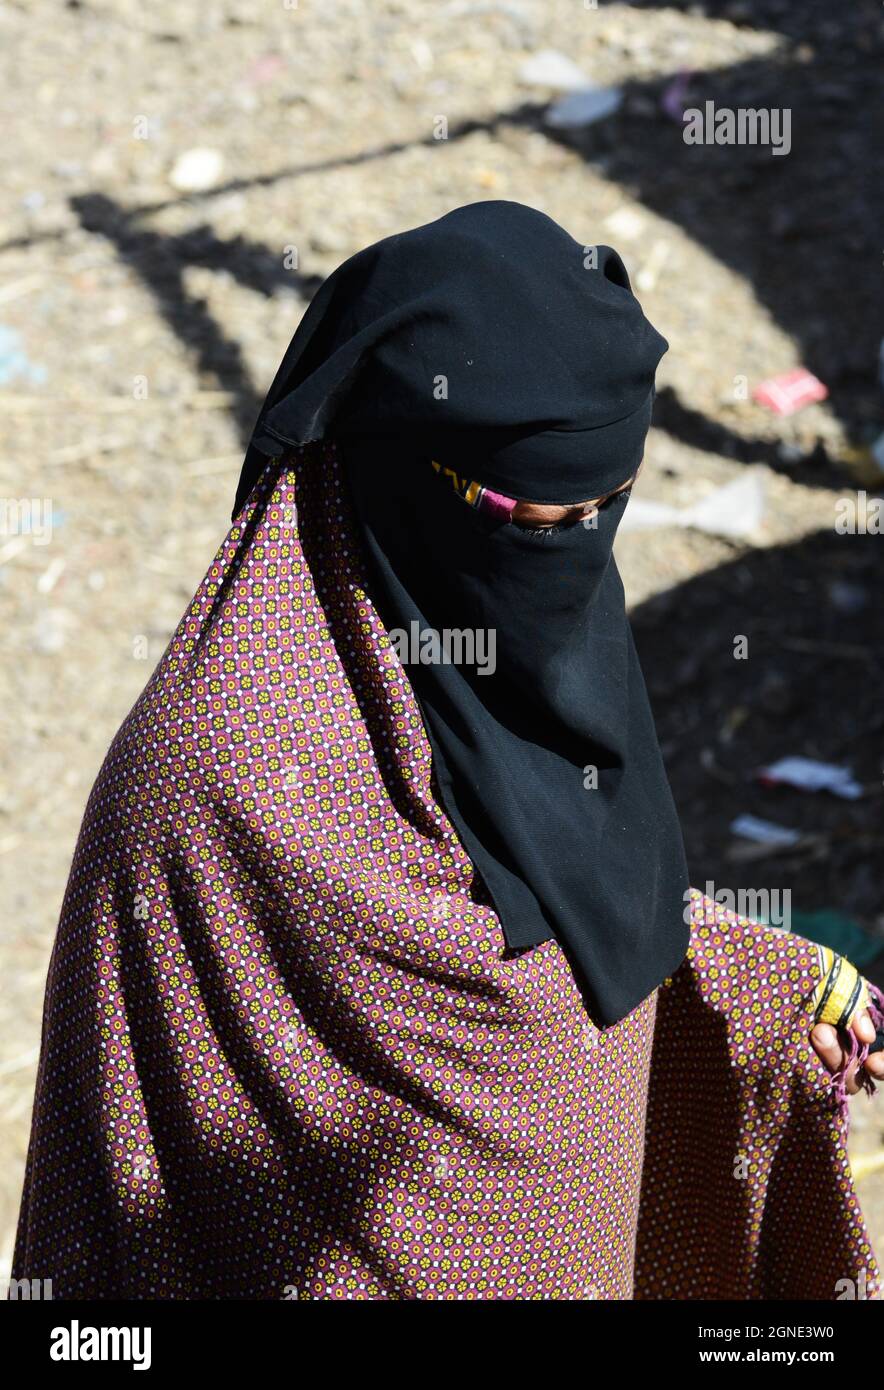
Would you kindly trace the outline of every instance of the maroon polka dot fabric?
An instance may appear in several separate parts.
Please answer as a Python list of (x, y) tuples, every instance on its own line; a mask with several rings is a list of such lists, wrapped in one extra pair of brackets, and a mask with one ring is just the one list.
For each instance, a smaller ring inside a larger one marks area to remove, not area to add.
[(844, 1113), (807, 1042), (817, 957), (808, 942), (747, 921), (694, 894), (692, 950), (678, 973), (616, 1026), (600, 1032), (587, 1017), (565, 956), (553, 940), (514, 955), (435, 793), (430, 749), (411, 688), (368, 597), (333, 444), (309, 447), (267, 469), (196, 593), (151, 680), (114, 740), (87, 805), (50, 966), (33, 1124), (13, 1276), (52, 1280), (55, 1298), (415, 1300), (838, 1297), (851, 1282), (872, 1297), (879, 1279), (848, 1171)]

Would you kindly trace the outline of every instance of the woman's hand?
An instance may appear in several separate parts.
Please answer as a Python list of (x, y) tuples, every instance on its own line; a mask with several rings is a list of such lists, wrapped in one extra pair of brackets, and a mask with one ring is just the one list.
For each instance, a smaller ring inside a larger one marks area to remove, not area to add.
[[(819, 1023), (811, 1030), (811, 1042), (817, 1054), (830, 1072), (834, 1073), (844, 1062), (846, 1054), (840, 1042), (836, 1029), (831, 1024)], [(857, 1013), (850, 1026), (859, 1044), (875, 1042), (876, 1030), (867, 1009)], [(884, 1052), (875, 1052), (868, 1057), (864, 1065), (867, 1072), (875, 1079), (884, 1079)], [(857, 1075), (857, 1070), (855, 1062), (846, 1074), (846, 1090), (848, 1094), (856, 1094), (861, 1088)]]

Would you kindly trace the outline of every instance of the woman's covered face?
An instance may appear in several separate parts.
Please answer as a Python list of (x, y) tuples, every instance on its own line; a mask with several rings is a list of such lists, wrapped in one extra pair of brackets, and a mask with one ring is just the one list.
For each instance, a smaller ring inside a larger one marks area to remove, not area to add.
[[(607, 1023), (625, 1015), (652, 987), (662, 959), (680, 959), (686, 949), (683, 911), (688, 872), (631, 633), (613, 546), (641, 456), (586, 471), (563, 492), (542, 473), (500, 478), (500, 491), (484, 486), (481, 464), (473, 475), (430, 455), (388, 454), (370, 444), (345, 449), (345, 474), (364, 546), (365, 587), (416, 696), (430, 740), (438, 795), (478, 869), (511, 946), (540, 942), (552, 934), (567, 945), (594, 1010)], [(516, 489), (551, 502), (514, 500)]]
[(599, 507), (612, 497), (631, 488), (641, 472), (641, 463), (635, 473), (617, 488), (603, 495), (578, 504), (559, 506), (521, 501), (513, 508), (511, 519), (513, 523), (525, 529), (544, 530), (568, 526), (587, 519), (594, 515)]

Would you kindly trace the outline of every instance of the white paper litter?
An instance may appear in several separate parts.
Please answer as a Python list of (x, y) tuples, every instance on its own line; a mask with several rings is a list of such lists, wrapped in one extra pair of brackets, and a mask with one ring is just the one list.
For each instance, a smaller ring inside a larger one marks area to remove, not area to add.
[(799, 831), (747, 814), (742, 814), (732, 821), (730, 827), (731, 832), (743, 838), (764, 844), (789, 846), (799, 843), (802, 837)]
[(827, 790), (840, 797), (847, 799), (858, 799), (862, 794), (862, 786), (856, 781), (848, 768), (825, 763), (800, 756), (782, 758), (773, 764), (758, 770), (757, 778), (766, 783), (787, 785), (809, 791)]
[(532, 54), (522, 63), (517, 76), (522, 83), (549, 87), (559, 90), (568, 91), (586, 87), (589, 82), (588, 75), (572, 60), (557, 50), (543, 49)]
[(184, 152), (177, 158), (169, 174), (169, 180), (172, 186), (180, 191), (191, 192), (205, 191), (215, 186), (220, 179), (224, 161), (220, 151), (206, 147), (196, 147)]
[(687, 507), (682, 508), (633, 496), (626, 507), (618, 530), (625, 532), (673, 526), (698, 529), (707, 533), (734, 539), (742, 539), (756, 534), (764, 520), (765, 506), (764, 474), (759, 470), (748, 470), (745, 474)]
[(619, 89), (586, 86), (581, 89), (572, 91), (549, 107), (544, 113), (543, 120), (547, 126), (555, 128), (571, 128), (584, 127), (608, 116), (618, 109), (622, 101), (622, 93)]

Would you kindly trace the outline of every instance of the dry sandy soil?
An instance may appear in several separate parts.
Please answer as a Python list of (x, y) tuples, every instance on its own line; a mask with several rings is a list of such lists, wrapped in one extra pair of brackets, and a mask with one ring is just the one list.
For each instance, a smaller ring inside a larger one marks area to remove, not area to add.
[[(624, 256), (649, 316), (670, 341), (640, 495), (685, 507), (735, 479), (754, 477), (766, 496), (763, 520), (738, 541), (672, 526), (620, 537), (619, 555), (696, 882), (790, 890), (794, 909), (840, 908), (880, 935), (884, 726), (880, 535), (835, 532), (838, 500), (881, 489), (868, 447), (881, 429), (877, 358), (881, 319), (869, 311), (880, 280), (880, 193), (870, 176), (872, 131), (880, 128), (881, 6), (871, 0), (654, 5), (391, 0), (283, 3), (105, 0), (13, 0), (0, 6), (0, 99), (6, 131), (0, 233), (0, 416), (3, 498), (46, 498), (52, 537), (7, 525), (0, 538), (3, 626), (0, 863), (4, 877), (0, 1051), (0, 1275), (11, 1253), (36, 1063), (45, 970), (82, 808), (111, 736), (141, 689), (226, 530), (244, 440), (291, 333), (316, 286), (342, 260), (369, 242), (479, 198), (512, 198), (542, 208), (587, 244), (614, 243)], [(678, 72), (692, 71), (689, 104), (789, 108), (793, 116), (788, 157), (759, 146), (687, 146), (660, 97)], [(594, 82), (621, 88), (620, 108), (584, 129), (549, 124), (548, 108), (563, 92), (524, 73), (525, 60), (548, 48), (568, 56)], [(864, 791), (857, 801), (761, 787), (752, 774), (760, 763), (792, 752), (848, 764)], [(884, 1253), (884, 1110), (859, 1097), (853, 1136), (861, 1196)], [(802, 363), (827, 384), (829, 399), (783, 419), (754, 402), (742, 388)], [(799, 849), (747, 860), (729, 825), (743, 811), (799, 828)], [(215, 152), (198, 160), (199, 189), (180, 158), (194, 148)], [(733, 660), (734, 636), (749, 636), (749, 660)]]

